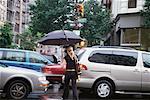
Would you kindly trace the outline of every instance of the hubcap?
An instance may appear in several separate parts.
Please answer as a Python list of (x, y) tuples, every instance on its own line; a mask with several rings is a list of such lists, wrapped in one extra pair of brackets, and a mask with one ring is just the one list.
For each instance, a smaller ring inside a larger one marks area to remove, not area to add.
[(102, 83), (98, 86), (97, 91), (98, 95), (101, 97), (107, 97), (110, 93), (110, 89), (109, 85), (105, 83)]
[(20, 99), (24, 97), (26, 93), (26, 86), (25, 88), (24, 84), (20, 83), (16, 83), (12, 85), (10, 89), (10, 93), (11, 97), (12, 97), (16, 99)]

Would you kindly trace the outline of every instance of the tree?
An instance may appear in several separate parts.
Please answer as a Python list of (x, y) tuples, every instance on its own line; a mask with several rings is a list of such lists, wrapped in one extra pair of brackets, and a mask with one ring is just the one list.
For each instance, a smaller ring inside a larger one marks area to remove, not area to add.
[(9, 23), (5, 23), (4, 25), (0, 27), (0, 47), (5, 48), (7, 48), (11, 46), (12, 40), (12, 27)]
[(35, 3), (35, 5), (31, 5), (30, 8), (32, 16), (33, 15), (31, 19), (31, 24), (30, 28), (34, 36), (37, 32), (43, 33), (47, 33), (55, 30), (61, 30), (64, 25), (66, 18), (65, 14), (66, 15), (69, 11), (68, 6), (67, 7), (68, 3), (67, 0), (37, 0)]
[(150, 26), (150, 0), (145, 0), (145, 3), (144, 8), (141, 12), (141, 16), (143, 16), (144, 27), (149, 28)]
[(81, 33), (82, 37), (86, 38), (88, 40), (88, 44), (91, 45), (99, 44), (100, 43), (100, 39), (103, 38), (104, 35), (106, 35), (106, 33), (110, 32), (112, 25), (111, 19), (110, 18), (110, 14), (109, 10), (103, 8), (98, 1), (92, 0), (85, 2), (84, 6), (85, 8), (85, 17), (87, 18), (87, 22), (84, 27), (81, 31)]
[(43, 34), (38, 32), (36, 36), (33, 36), (30, 30), (27, 30), (18, 36), (21, 41), (20, 46), (22, 49), (29, 50), (34, 50), (36, 46), (36, 42), (41, 38), (42, 35)]

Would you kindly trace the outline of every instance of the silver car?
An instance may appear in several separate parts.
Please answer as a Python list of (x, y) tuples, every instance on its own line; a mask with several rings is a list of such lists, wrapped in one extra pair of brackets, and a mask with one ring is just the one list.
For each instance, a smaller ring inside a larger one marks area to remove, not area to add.
[(116, 48), (109, 48), (105, 47), (101, 48), (97, 47), (93, 48), (85, 48), (78, 52), (80, 66), (83, 68), (82, 73), (77, 85), (82, 88), (88, 88), (94, 91), (95, 94), (101, 98), (110, 98), (113, 94), (117, 92), (124, 93), (142, 93), (149, 92), (150, 90), (150, 53), (148, 52), (140, 51), (132, 49), (127, 48), (125, 49), (114, 47)]
[(22, 99), (28, 96), (29, 93), (34, 93), (41, 91), (43, 92), (46, 91), (49, 83), (46, 79), (46, 78), (42, 73), (34, 71), (35, 70), (26, 69), (17, 67), (7, 66), (1, 63), (0, 64), (0, 92), (3, 92), (1, 93), (6, 94), (6, 97), (14, 99)]

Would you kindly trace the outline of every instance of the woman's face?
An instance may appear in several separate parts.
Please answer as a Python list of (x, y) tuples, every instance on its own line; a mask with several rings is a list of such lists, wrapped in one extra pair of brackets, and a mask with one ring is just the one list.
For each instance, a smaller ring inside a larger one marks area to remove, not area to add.
[(71, 55), (74, 55), (73, 47), (68, 47), (67, 49), (67, 53)]

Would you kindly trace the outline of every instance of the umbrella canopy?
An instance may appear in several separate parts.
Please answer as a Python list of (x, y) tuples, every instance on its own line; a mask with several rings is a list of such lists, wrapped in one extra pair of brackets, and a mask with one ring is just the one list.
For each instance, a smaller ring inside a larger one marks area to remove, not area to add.
[(79, 42), (83, 39), (82, 38), (74, 33), (74, 32), (66, 30), (56, 30), (58, 31), (54, 31), (47, 34), (39, 41), (37, 41), (41, 44), (46, 45), (63, 45), (74, 44)]

